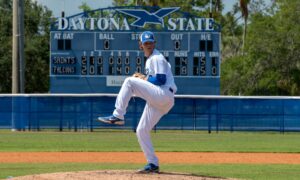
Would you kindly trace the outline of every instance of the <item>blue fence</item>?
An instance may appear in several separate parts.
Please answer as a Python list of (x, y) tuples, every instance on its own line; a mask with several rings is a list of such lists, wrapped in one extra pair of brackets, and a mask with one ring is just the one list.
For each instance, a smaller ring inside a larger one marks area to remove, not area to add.
[[(168, 115), (164, 116), (157, 125), (155, 129), (207, 130), (208, 132), (215, 131), (277, 131), (281, 132), (290, 131), (300, 131), (300, 97), (256, 97), (234, 96), (198, 96), (176, 95), (175, 105)], [(36, 94), (30, 95), (26, 94), (24, 95), (0, 95), (0, 128), (4, 129), (23, 130), (32, 130), (55, 129), (62, 131), (68, 130), (73, 131), (83, 130), (92, 131), (103, 128), (113, 128), (130, 129), (135, 130), (143, 110), (145, 102), (139, 98), (133, 98), (129, 104), (128, 111), (126, 115), (126, 125), (117, 127), (103, 124), (96, 121), (97, 116), (102, 115), (110, 115), (114, 109), (115, 95), (109, 94), (72, 94), (53, 94), (49, 95), (43, 94)]]

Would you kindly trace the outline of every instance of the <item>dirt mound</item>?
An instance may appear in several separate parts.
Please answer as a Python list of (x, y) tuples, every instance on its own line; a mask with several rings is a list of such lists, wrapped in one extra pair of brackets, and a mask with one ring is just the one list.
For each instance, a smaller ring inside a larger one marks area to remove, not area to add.
[(114, 170), (109, 170), (103, 171), (90, 171), (70, 172), (58, 173), (54, 173), (35, 175), (31, 175), (12, 178), (9, 179), (12, 180), (141, 180), (176, 180), (219, 180), (223, 178), (215, 178), (200, 176), (195, 176), (190, 174), (178, 173), (174, 173), (162, 172), (158, 174), (157, 173), (145, 174), (141, 174), (134, 172), (136, 171)]

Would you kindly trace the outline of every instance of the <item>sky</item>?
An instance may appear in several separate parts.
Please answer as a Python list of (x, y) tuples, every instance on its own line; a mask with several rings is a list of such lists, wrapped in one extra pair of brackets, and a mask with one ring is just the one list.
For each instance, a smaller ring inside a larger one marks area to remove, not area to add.
[(112, 6), (112, 1), (110, 0), (33, 0), (47, 7), (53, 12), (53, 16), (56, 17), (62, 16), (61, 15), (61, 13), (64, 9), (65, 13), (65, 16), (70, 16), (81, 12), (83, 11), (78, 8), (84, 2), (86, 2), (88, 6), (92, 8), (93, 9), (103, 8)]
[[(53, 12), (53, 16), (56, 17), (62, 16), (61, 15), (61, 13), (64, 9), (65, 13), (65, 16), (70, 16), (81, 12), (81, 11), (78, 7), (84, 2), (86, 2), (88, 6), (92, 8), (93, 9), (103, 8), (112, 6), (112, 0), (33, 0), (47, 7)], [(231, 10), (233, 6), (233, 4), (238, 0), (226, 0), (222, 2), (224, 2), (225, 6), (224, 12), (227, 12)]]

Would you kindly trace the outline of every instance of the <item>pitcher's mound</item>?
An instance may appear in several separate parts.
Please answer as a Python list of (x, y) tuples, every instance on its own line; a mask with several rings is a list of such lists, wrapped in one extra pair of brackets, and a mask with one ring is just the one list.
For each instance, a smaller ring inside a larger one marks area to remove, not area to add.
[(72, 172), (54, 173), (35, 175), (31, 175), (12, 178), (14, 180), (140, 180), (138, 179), (147, 180), (173, 180), (177, 179), (184, 180), (219, 180), (223, 178), (216, 178), (200, 176), (195, 176), (190, 174), (178, 173), (174, 173), (162, 172), (158, 174), (157, 173), (145, 174), (139, 174), (134, 171), (124, 170), (104, 170), (100, 171), (88, 171)]

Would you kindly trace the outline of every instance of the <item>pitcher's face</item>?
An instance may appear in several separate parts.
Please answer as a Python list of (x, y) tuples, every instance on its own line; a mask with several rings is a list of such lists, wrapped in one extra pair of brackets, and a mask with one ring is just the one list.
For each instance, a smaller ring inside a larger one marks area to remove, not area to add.
[(144, 52), (144, 54), (147, 58), (148, 57), (152, 54), (154, 49), (155, 49), (155, 42), (146, 42), (143, 44), (141, 44), (141, 47)]

